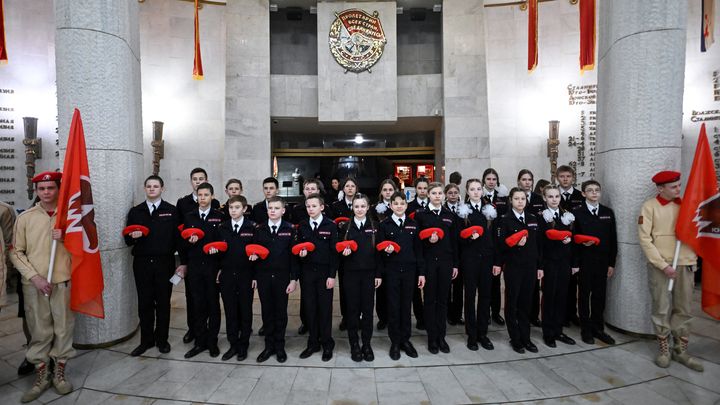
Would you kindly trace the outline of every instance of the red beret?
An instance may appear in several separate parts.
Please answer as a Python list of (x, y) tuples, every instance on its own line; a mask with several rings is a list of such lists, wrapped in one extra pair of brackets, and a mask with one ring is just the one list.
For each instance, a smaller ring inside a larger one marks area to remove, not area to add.
[(391, 241), (384, 241), (377, 244), (376, 249), (379, 251), (383, 251), (389, 246), (393, 246), (394, 252), (395, 253), (399, 253), (401, 249), (399, 245), (395, 242)]
[(315, 250), (315, 245), (311, 242), (305, 242), (294, 245), (291, 250), (293, 255), (299, 255), (300, 251), (304, 249), (308, 251), (309, 252), (311, 252)]
[(184, 229), (181, 233), (181, 237), (184, 239), (190, 239), (193, 235), (197, 235), (198, 239), (202, 239), (205, 235), (203, 230), (198, 228), (186, 228), (188, 229)]
[(248, 257), (253, 255), (254, 254), (258, 255), (261, 259), (266, 259), (269, 254), (269, 250), (263, 246), (258, 244), (248, 244), (245, 248), (245, 252)]
[(346, 241), (341, 241), (336, 243), (336, 249), (338, 253), (339, 253), (343, 252), (346, 248), (350, 248), (350, 250), (354, 252), (357, 251), (358, 246), (356, 242), (352, 240), (348, 240)]
[(436, 233), (439, 239), (443, 239), (444, 235), (444, 231), (440, 228), (434, 227), (430, 228), (427, 228), (421, 231), (420, 231), (419, 235), (420, 239), (427, 239), (431, 237), (433, 233)]
[(583, 244), (586, 242), (592, 242), (596, 246), (600, 244), (600, 239), (596, 237), (588, 235), (586, 235), (578, 234), (574, 236), (574, 242), (577, 244)]
[(481, 226), (475, 226), (471, 226), (462, 230), (460, 234), (460, 235), (463, 239), (467, 239), (471, 237), (474, 233), (478, 233), (479, 236), (483, 236), (484, 230)]
[(344, 222), (348, 222), (351, 220), (347, 217), (342, 216), (335, 218), (334, 222), (339, 225), (340, 224)]
[(505, 239), (506, 244), (510, 247), (513, 247), (518, 244), (520, 240), (524, 237), (528, 236), (528, 231), (527, 229), (523, 229), (509, 236)]
[(149, 230), (147, 227), (140, 225), (129, 225), (123, 229), (122, 234), (124, 236), (136, 231), (140, 231), (141, 232), (143, 236), (147, 236), (149, 234)]
[(548, 229), (545, 233), (547, 238), (551, 240), (560, 241), (564, 240), (572, 236), (572, 232), (568, 231), (553, 229)]
[(661, 171), (656, 174), (652, 177), (652, 181), (657, 185), (661, 185), (678, 181), (681, 179), (681, 173), (676, 171)]
[(408, 217), (414, 220), (415, 218), (415, 216), (416, 212), (413, 212), (409, 214)]
[(32, 182), (35, 183), (47, 181), (60, 181), (62, 177), (62, 172), (57, 172), (47, 171), (39, 174), (32, 178)]
[(213, 242), (205, 244), (203, 248), (204, 253), (208, 254), (209, 250), (212, 248), (214, 248), (221, 252), (223, 252), (227, 251), (228, 247), (227, 243), (222, 241), (216, 241), (218, 242)]

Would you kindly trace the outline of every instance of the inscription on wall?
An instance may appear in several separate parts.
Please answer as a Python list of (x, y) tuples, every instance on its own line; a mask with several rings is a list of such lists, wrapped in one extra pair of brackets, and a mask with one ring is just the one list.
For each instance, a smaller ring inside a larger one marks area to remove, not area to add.
[(568, 136), (567, 146), (571, 149), (575, 148), (574, 160), (570, 162), (570, 166), (576, 171), (577, 177), (577, 182), (580, 183), (585, 180), (594, 178), (596, 173), (596, 125), (597, 121), (596, 108), (597, 84), (579, 85), (568, 84), (567, 88), (568, 94), (568, 104), (571, 106), (578, 106), (579, 130), (577, 134)]
[(18, 152), (16, 138), (16, 129), (21, 129), (22, 125), (18, 123), (15, 116), (14, 97), (16, 93), (14, 88), (0, 88), (0, 116), (0, 200), (15, 206), (15, 202), (11, 196), (15, 195), (16, 183), (15, 168), (16, 170), (15, 160)]

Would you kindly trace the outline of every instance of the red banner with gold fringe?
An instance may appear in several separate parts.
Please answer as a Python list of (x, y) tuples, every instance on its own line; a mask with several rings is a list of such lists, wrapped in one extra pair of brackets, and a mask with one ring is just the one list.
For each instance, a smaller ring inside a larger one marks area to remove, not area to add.
[(596, 11), (595, 0), (579, 0), (579, 17), (580, 39), (580, 68), (581, 72), (593, 70), (595, 66), (595, 55), (596, 33), (595, 15)]
[(203, 80), (204, 77), (202, 64), (200, 44), (199, 25), (199, 0), (195, 0), (194, 3), (194, 57), (193, 78), (196, 80)]
[(527, 0), (528, 14), (528, 59), (527, 66), (528, 72), (532, 72), (536, 68), (538, 61), (538, 0)]

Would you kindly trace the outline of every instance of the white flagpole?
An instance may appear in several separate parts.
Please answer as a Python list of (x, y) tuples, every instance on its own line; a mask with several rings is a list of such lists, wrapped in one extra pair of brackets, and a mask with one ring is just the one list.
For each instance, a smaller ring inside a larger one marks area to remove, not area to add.
[(57, 240), (53, 239), (52, 242), (50, 259), (48, 272), (47, 279), (48, 283), (52, 283), (52, 279), (54, 264), (56, 254)]
[[(672, 266), (675, 269), (676, 273), (676, 277), (677, 275), (677, 263), (679, 258), (679, 254), (681, 245), (681, 241), (677, 240), (674, 254)], [(668, 291), (672, 291), (673, 289), (674, 283), (674, 279), (670, 279), (668, 287)]]

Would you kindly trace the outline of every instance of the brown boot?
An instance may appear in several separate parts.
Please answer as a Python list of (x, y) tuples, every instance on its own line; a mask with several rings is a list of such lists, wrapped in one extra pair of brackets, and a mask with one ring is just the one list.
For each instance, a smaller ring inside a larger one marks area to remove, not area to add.
[(56, 360), (55, 363), (55, 368), (52, 381), (54, 387), (57, 393), (61, 395), (64, 395), (72, 392), (73, 388), (72, 384), (65, 379), (65, 373), (66, 361)]
[(667, 336), (657, 336), (659, 347), (659, 352), (655, 359), (655, 362), (658, 367), (665, 368), (669, 367), (671, 357), (669, 347), (669, 340)]
[(680, 337), (675, 339), (675, 345), (672, 352), (672, 359), (678, 362), (695, 371), (702, 372), (704, 371), (704, 368), (700, 361), (693, 357), (689, 355), (687, 351), (688, 345), (688, 337)]
[(43, 362), (36, 365), (36, 379), (32, 387), (26, 392), (25, 392), (21, 398), (21, 402), (25, 403), (33, 401), (40, 397), (44, 391), (45, 391), (50, 387), (51, 383), (47, 366), (47, 364)]

